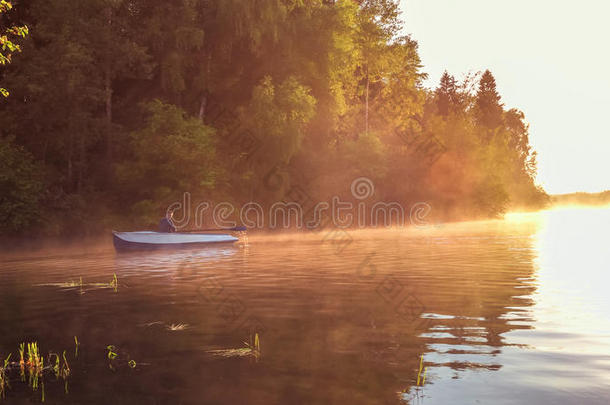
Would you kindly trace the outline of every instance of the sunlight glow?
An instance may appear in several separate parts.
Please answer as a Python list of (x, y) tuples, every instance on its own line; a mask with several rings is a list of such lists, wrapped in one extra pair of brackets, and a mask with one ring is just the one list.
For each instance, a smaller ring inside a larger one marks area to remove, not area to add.
[(418, 42), (424, 69), (429, 75), (427, 86), (436, 87), (445, 68), (459, 79), (463, 74), (489, 68), (496, 77), (498, 88), (506, 107), (522, 109), (530, 125), (530, 136), (533, 147), (538, 151), (538, 182), (551, 194), (580, 191), (597, 192), (610, 189), (610, 160), (605, 156), (610, 148), (610, 132), (606, 118), (610, 105), (610, 55), (605, 51), (610, 32), (606, 17), (610, 12), (610, 2), (587, 0), (577, 3), (546, 0), (536, 1), (491, 2), (483, 0), (466, 0), (457, 2), (449, 0), (401, 0), (407, 35), (411, 34)]

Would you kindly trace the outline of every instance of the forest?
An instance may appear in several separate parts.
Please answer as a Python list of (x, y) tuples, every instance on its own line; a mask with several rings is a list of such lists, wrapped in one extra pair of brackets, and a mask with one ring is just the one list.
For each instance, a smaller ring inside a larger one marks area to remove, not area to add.
[(553, 206), (605, 206), (610, 205), (610, 189), (602, 192), (594, 193), (579, 192), (555, 195), (550, 196), (550, 201)]
[(549, 196), (535, 183), (536, 153), (529, 144), (529, 128), (523, 111), (505, 108), (490, 70), (458, 78), (447, 71), (434, 89), (423, 86), (427, 77), (418, 54), (418, 44), (401, 19), (397, 0), (114, 0), (15, 0), (0, 9), (2, 56), (0, 68), (0, 216), (1, 234), (80, 235), (121, 228), (143, 229), (154, 227), (170, 203), (181, 200), (187, 191), (195, 201), (227, 201), (240, 206), (252, 200), (264, 206), (286, 199), (295, 187), (314, 201), (326, 201), (336, 194), (349, 201), (352, 179), (365, 176), (375, 184), (375, 200), (397, 201), (406, 206), (425, 200), (438, 220), (499, 217), (510, 209), (538, 209), (549, 203)]

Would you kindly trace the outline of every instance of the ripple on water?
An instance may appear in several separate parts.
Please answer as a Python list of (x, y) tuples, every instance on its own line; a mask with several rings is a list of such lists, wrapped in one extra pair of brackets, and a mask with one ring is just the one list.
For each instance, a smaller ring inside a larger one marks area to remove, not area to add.
[[(13, 349), (20, 340), (37, 339), (45, 350), (70, 348), (76, 335), (82, 344), (80, 357), (70, 363), (74, 373), (69, 398), (74, 403), (106, 404), (109, 395), (105, 387), (112, 386), (113, 397), (123, 402), (144, 403), (142, 398), (169, 403), (287, 403), (395, 403), (402, 398), (413, 403), (576, 404), (606, 403), (610, 395), (610, 305), (607, 294), (609, 253), (603, 242), (609, 214), (596, 212), (597, 220), (551, 214), (528, 217), (524, 226), (508, 221), (450, 224), (437, 229), (349, 231), (353, 242), (340, 252), (320, 235), (251, 236), (249, 247), (115, 254), (110, 244), (86, 249), (13, 253), (0, 263), (0, 356)], [(207, 354), (209, 350), (243, 348), (253, 331), (260, 332), (261, 356), (258, 362), (245, 358), (216, 358)], [(146, 367), (110, 372), (104, 349), (111, 343)], [(63, 287), (59, 284), (82, 279), (84, 284), (109, 282), (114, 273), (118, 276), (119, 289)], [(30, 403), (34, 394), (16, 387), (10, 394), (10, 404)], [(48, 380), (49, 402), (56, 401), (63, 388)], [(416, 387), (420, 355), (426, 372), (425, 386)]]

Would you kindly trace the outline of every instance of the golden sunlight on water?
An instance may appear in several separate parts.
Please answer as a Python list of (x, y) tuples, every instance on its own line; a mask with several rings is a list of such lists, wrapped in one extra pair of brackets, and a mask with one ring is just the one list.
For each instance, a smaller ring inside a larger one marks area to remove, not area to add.
[[(540, 214), (542, 225), (536, 236), (535, 249), (538, 254), (537, 267), (538, 288), (535, 297), (538, 304), (535, 308), (537, 322), (559, 331), (581, 331), (587, 335), (594, 334), (600, 338), (605, 337), (608, 344), (610, 337), (608, 329), (610, 309), (610, 247), (608, 233), (610, 229), (610, 209), (581, 209), (575, 208), (551, 211)], [(609, 346), (602, 347), (581, 342), (582, 344), (567, 346), (561, 350), (595, 354), (610, 354)]]
[[(504, 221), (497, 221), (501, 229), (515, 235), (530, 235), (531, 242), (522, 246), (512, 246), (510, 250), (530, 252), (533, 269), (531, 276), (521, 278), (523, 294), (517, 293), (512, 297), (521, 299), (522, 304), (506, 304), (504, 317), (511, 329), (501, 334), (503, 348), (495, 353), (493, 362), (499, 366), (494, 373), (480, 373), (468, 367), (459, 374), (446, 368), (449, 363), (432, 352), (427, 352), (426, 357), (436, 364), (428, 372), (437, 380), (420, 392), (412, 390), (407, 398), (416, 403), (474, 403), (607, 404), (610, 399), (610, 254), (608, 232), (610, 225), (610, 208), (558, 208), (540, 213), (510, 213)], [(455, 228), (474, 230), (479, 226), (474, 223), (456, 224)], [(496, 226), (491, 222), (483, 227), (488, 230)], [(513, 266), (519, 266), (520, 260), (515, 255)]]
[[(48, 403), (143, 403), (175, 404), (226, 403), (272, 404), (277, 403), (361, 404), (380, 403), (438, 404), (607, 404), (610, 397), (610, 302), (608, 287), (610, 209), (562, 209), (537, 213), (508, 215), (506, 219), (391, 229), (348, 230), (351, 243), (341, 250), (321, 233), (252, 234), (248, 245), (197, 250), (115, 253), (110, 243), (11, 253), (0, 266), (0, 356), (5, 356), (23, 340), (37, 340), (45, 350), (69, 347), (75, 335), (82, 344), (78, 358), (71, 358), (70, 394), (63, 394), (63, 387), (46, 380)], [(253, 327), (260, 335), (262, 355), (258, 361), (212, 357), (210, 351), (241, 347)], [(109, 371), (103, 348), (114, 344), (139, 362), (136, 370)], [(33, 403), (37, 394), (13, 381), (8, 400), (11, 405)], [(90, 287), (109, 280), (118, 275), (118, 289)], [(426, 378), (417, 385), (418, 366), (422, 354)], [(82, 278), (85, 287), (69, 282)], [(185, 325), (184, 330), (173, 330), (171, 325)]]
[[(610, 208), (562, 208), (541, 213), (518, 216), (509, 216), (509, 221), (531, 222), (535, 220), (538, 224), (538, 230), (535, 236), (533, 247), (536, 254), (536, 271), (535, 275), (537, 288), (533, 297), (537, 303), (534, 307), (534, 313), (537, 324), (559, 332), (580, 331), (588, 335), (603, 333), (599, 338), (609, 338), (608, 331), (610, 308), (609, 292), (610, 284), (610, 254), (608, 233), (610, 229)], [(609, 354), (608, 347), (587, 344), (583, 342), (566, 341), (563, 346), (557, 348), (562, 351), (597, 354)]]

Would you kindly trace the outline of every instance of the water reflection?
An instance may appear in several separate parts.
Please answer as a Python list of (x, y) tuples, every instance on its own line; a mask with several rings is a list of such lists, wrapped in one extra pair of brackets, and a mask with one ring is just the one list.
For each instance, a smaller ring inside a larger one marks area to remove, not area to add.
[[(508, 266), (494, 281), (488, 280), (485, 285), (498, 287), (493, 295), (503, 307), (490, 303), (489, 298), (482, 297), (482, 306), (499, 308), (498, 314), (488, 313), (466, 334), (450, 322), (434, 326), (430, 332), (419, 335), (427, 341), (426, 362), (430, 364), (431, 384), (424, 389), (411, 388), (402, 398), (415, 403), (446, 403), (459, 398), (458, 403), (562, 403), (606, 403), (610, 397), (610, 301), (604, 286), (609, 281), (607, 270), (608, 258), (606, 229), (610, 222), (610, 210), (571, 210), (551, 211), (540, 214), (512, 215), (505, 224), (508, 229), (518, 228), (523, 234), (519, 237), (503, 238), (512, 256)], [(476, 370), (481, 368), (497, 372), (480, 374)]]
[[(610, 393), (610, 338), (607, 264), (608, 252), (604, 229), (609, 223), (608, 211), (573, 211), (513, 216), (505, 221), (454, 224), (426, 229), (348, 231), (353, 242), (340, 251), (320, 235), (251, 235), (248, 247), (115, 254), (111, 245), (88, 250), (15, 254), (0, 265), (0, 358), (23, 340), (38, 340), (43, 351), (68, 346), (76, 335), (82, 344), (72, 370), (69, 396), (48, 381), (47, 401), (58, 403), (155, 403), (159, 404), (242, 403), (256, 404), (285, 403), (363, 404), (378, 403), (605, 403)], [(254, 331), (260, 334), (261, 360), (210, 356), (215, 350), (242, 347)], [(53, 285), (82, 277), (85, 282), (105, 281), (118, 274), (119, 290), (96, 289), (80, 295), (77, 289), (58, 288)], [(104, 349), (113, 344), (137, 360), (138, 368), (109, 371)], [(30, 403), (37, 398), (14, 383), (8, 398), (11, 404)], [(425, 385), (415, 388), (421, 354), (427, 368)]]
[(118, 253), (115, 258), (115, 264), (116, 268), (122, 269), (124, 275), (132, 276), (142, 272), (159, 272), (166, 276), (172, 273), (183, 274), (185, 269), (189, 267), (200, 267), (204, 265), (212, 266), (237, 254), (244, 248), (236, 244), (235, 246), (213, 247), (194, 249), (161, 250), (143, 251), (131, 251)]

